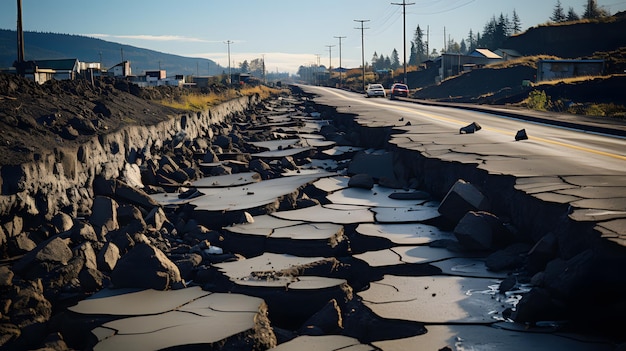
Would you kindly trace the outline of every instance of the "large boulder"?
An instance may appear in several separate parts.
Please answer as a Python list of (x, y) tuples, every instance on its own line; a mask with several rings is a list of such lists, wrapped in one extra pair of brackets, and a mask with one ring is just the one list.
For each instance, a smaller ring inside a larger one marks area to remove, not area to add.
[(106, 242), (102, 248), (98, 253), (96, 259), (98, 269), (103, 271), (108, 272), (112, 271), (115, 267), (118, 261), (121, 257), (119, 248), (115, 244), (111, 242)]
[(374, 184), (374, 181), (372, 177), (368, 174), (360, 173), (361, 174), (356, 174), (350, 177), (349, 181), (348, 182), (348, 186), (351, 187), (367, 189), (369, 190), (373, 188)]
[(497, 216), (487, 212), (480, 212), (470, 211), (464, 215), (454, 229), (454, 234), (461, 245), (468, 250), (477, 250), (492, 251), (498, 248), (499, 244), (506, 241), (506, 232), (503, 224)]
[(488, 199), (473, 185), (461, 179), (459, 179), (448, 192), (442, 201), (438, 209), (439, 213), (453, 222), (458, 223), (468, 211), (489, 211), (490, 207)]
[(104, 196), (96, 196), (93, 203), (92, 210), (92, 214), (89, 219), (89, 222), (94, 228), (98, 232), (104, 233), (118, 229), (119, 229), (119, 224), (117, 218), (118, 203), (112, 198)]
[(138, 243), (126, 254), (118, 261), (111, 274), (112, 284), (117, 288), (146, 288), (160, 290), (164, 290), (181, 287), (182, 280), (178, 267), (160, 250), (146, 243)]
[(13, 270), (25, 277), (34, 279), (40, 277), (44, 274), (50, 272), (58, 266), (67, 265), (73, 256), (72, 250), (68, 247), (67, 239), (63, 239), (57, 236), (40, 244), (23, 257), (13, 266)]

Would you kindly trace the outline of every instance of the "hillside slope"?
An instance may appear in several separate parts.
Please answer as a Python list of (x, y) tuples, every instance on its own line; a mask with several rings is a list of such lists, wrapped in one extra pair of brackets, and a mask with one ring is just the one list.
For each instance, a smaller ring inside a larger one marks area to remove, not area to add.
[[(146, 70), (156, 70), (160, 67), (166, 70), (168, 75), (178, 74), (189, 75), (196, 74), (207, 75), (210, 68), (210, 75), (220, 74), (224, 69), (212, 60), (179, 56), (136, 47), (83, 36), (51, 33), (24, 32), (25, 60), (75, 58), (87, 62), (102, 62), (103, 68), (109, 68), (122, 61), (122, 51), (124, 60), (130, 60), (133, 73), (140, 73)], [(17, 58), (17, 33), (12, 30), (0, 29), (0, 68), (10, 67)]]
[(525, 56), (544, 55), (552, 55), (564, 58), (579, 58), (592, 55), (596, 52), (603, 52), (612, 51), (622, 47), (626, 47), (626, 11), (610, 17), (591, 21), (570, 22), (561, 24), (545, 25), (532, 28), (518, 35), (511, 36), (504, 44), (504, 48), (513, 49)]

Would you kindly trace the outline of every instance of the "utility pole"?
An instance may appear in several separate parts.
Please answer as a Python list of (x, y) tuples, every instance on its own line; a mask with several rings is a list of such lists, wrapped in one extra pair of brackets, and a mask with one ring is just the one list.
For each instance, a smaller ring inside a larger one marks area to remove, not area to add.
[(430, 59), (429, 42), (429, 25), (427, 25), (427, 33), (426, 48), (427, 60)]
[(17, 0), (17, 44), (18, 44), (16, 68), (19, 75), (24, 75), (24, 62), (25, 58), (24, 51), (24, 42), (22, 20), (22, 0)]
[[(368, 22), (370, 20), (353, 20), (356, 22), (360, 22), (361, 24), (360, 29), (361, 31), (361, 37), (362, 57), (362, 88), (364, 92), (365, 90), (365, 71), (364, 50), (364, 29), (370, 29), (368, 28), (364, 28), (364, 22)], [(355, 29), (359, 29), (360, 28), (355, 28)]]
[(339, 39), (339, 57), (340, 83), (340, 88), (341, 88), (343, 84), (342, 77), (342, 69), (343, 71), (342, 62), (342, 51), (341, 47), (342, 39), (347, 37), (345, 36), (336, 36), (334, 37)]
[(330, 80), (332, 73), (331, 68), (332, 70), (332, 47), (336, 46), (334, 45), (326, 45), (327, 48), (328, 46), (329, 54), (329, 82), (330, 84)]
[(234, 43), (232, 42), (234, 41), (228, 40), (223, 43), (227, 44), (228, 50), (228, 69), (229, 73), (228, 82), (230, 85), (232, 82), (231, 68), (230, 57), (230, 44)]
[(409, 5), (413, 5), (416, 3), (406, 3), (406, 0), (402, 0), (404, 1), (401, 3), (390, 3), (393, 5), (401, 5), (403, 8), (403, 35), (404, 67), (404, 84), (407, 84), (407, 70), (406, 49), (406, 6)]

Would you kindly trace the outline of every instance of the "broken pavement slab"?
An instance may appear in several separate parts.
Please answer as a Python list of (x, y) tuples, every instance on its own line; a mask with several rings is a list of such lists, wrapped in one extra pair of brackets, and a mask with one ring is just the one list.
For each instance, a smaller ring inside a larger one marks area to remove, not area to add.
[(357, 208), (353, 207), (346, 209), (331, 208), (318, 205), (300, 209), (287, 211), (283, 211), (271, 213), (271, 216), (284, 219), (306, 221), (315, 223), (326, 222), (338, 224), (347, 224), (370, 223), (374, 223), (374, 214), (367, 208)]
[(85, 317), (97, 315), (120, 316), (120, 319), (109, 321), (93, 329), (93, 333), (98, 339), (98, 343), (94, 346), (94, 350), (118, 350), (122, 349), (143, 350), (151, 350), (194, 345), (208, 345), (227, 342), (227, 338), (245, 333), (267, 347), (272, 347), (277, 343), (267, 317), (266, 306), (262, 299), (236, 294), (215, 293), (204, 291), (197, 287), (170, 291), (143, 290), (139, 291), (125, 290), (104, 290), (68, 309)]
[(364, 304), (380, 317), (390, 319), (399, 319), (427, 323), (455, 323), (466, 324), (495, 322), (502, 311), (509, 306), (496, 296), (499, 283), (493, 279), (440, 276), (426, 277), (404, 277), (385, 275), (383, 280), (371, 283), (369, 289), (358, 293)]
[(361, 343), (356, 339), (347, 336), (337, 335), (332, 335), (312, 336), (304, 335), (295, 338), (289, 341), (279, 345), (267, 351), (290, 351), (294, 350), (303, 351), (375, 351), (377, 348)]
[(413, 223), (407, 224), (364, 223), (357, 226), (356, 231), (360, 234), (370, 236), (385, 238), (396, 244), (415, 245), (426, 244), (435, 240), (446, 239), (454, 239), (453, 233), (444, 231), (436, 227), (424, 224), (417, 224)]

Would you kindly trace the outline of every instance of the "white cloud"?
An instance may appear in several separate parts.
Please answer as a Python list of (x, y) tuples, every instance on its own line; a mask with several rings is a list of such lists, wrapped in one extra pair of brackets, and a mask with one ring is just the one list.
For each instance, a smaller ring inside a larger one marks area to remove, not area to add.
[(154, 41), (165, 42), (169, 41), (182, 42), (207, 43), (211, 43), (219, 42), (221, 41), (211, 41), (199, 38), (181, 36), (169, 35), (119, 35), (103, 34), (97, 33), (95, 34), (83, 34), (86, 36), (98, 38), (103, 39), (124, 39), (137, 40)]

